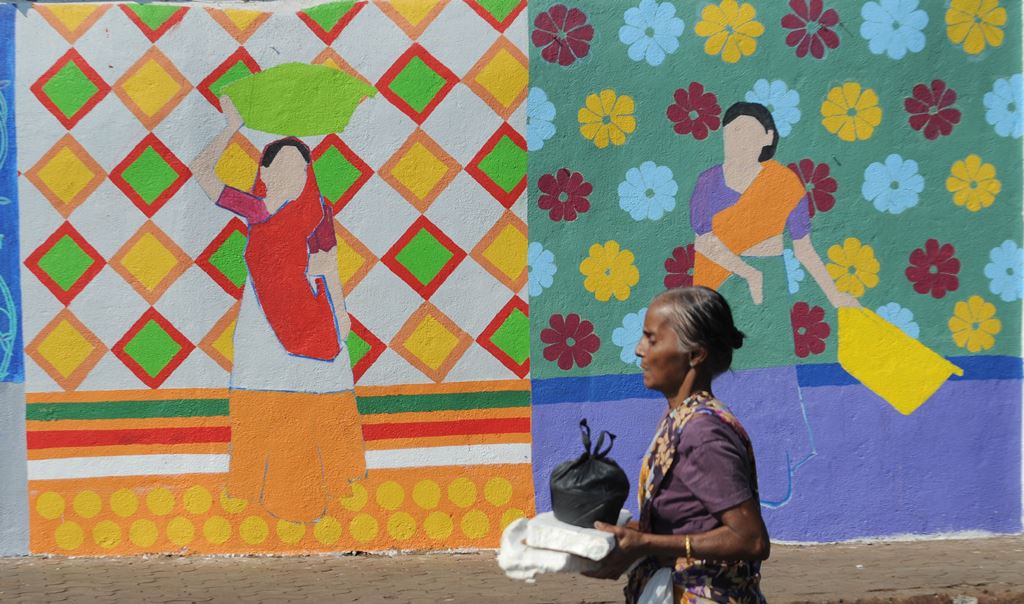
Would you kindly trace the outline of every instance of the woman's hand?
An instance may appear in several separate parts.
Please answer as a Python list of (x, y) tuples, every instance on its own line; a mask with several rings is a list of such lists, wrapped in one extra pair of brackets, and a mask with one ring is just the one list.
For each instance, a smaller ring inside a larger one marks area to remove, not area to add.
[(317, 276), (321, 275), (326, 276), (336, 275), (338, 271), (336, 247), (329, 250), (324, 250), (311, 254), (309, 257), (307, 268), (307, 275), (312, 276)]
[(220, 105), (226, 121), (226, 128), (232, 132), (236, 132), (243, 126), (244, 122), (242, 117), (230, 97), (225, 95), (219, 98)]
[(596, 522), (594, 527), (600, 530), (611, 533), (616, 537), (616, 548), (600, 561), (600, 566), (597, 570), (582, 573), (586, 576), (603, 579), (618, 579), (634, 562), (647, 554), (645, 533), (631, 528), (616, 526), (600, 522)]
[(837, 309), (842, 307), (859, 308), (862, 306), (859, 301), (855, 297), (848, 293), (836, 291), (828, 296), (829, 302)]

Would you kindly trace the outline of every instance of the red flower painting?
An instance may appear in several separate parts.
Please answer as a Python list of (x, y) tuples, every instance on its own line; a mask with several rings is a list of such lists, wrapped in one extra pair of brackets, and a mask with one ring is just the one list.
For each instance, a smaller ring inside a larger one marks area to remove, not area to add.
[(955, 247), (950, 244), (941, 244), (935, 239), (928, 239), (923, 248), (916, 248), (911, 254), (909, 260), (910, 264), (906, 269), (905, 274), (916, 292), (922, 294), (928, 294), (937, 299), (942, 298), (949, 292), (956, 291), (959, 287), (958, 274), (962, 264), (955, 256)]
[(682, 135), (691, 135), (697, 140), (702, 140), (708, 137), (709, 132), (717, 130), (720, 126), (720, 118), (721, 108), (718, 103), (717, 98), (713, 93), (706, 92), (702, 84), (692, 81), (687, 88), (678, 89), (674, 94), (674, 103), (669, 106), (666, 113), (669, 120), (674, 123), (673, 128), (676, 133)]
[(786, 44), (791, 47), (795, 47), (797, 57), (802, 58), (809, 54), (816, 59), (822, 59), (826, 53), (826, 49), (837, 49), (841, 41), (833, 29), (839, 22), (839, 16), (835, 9), (830, 8), (825, 10), (823, 0), (790, 0), (789, 5), (793, 12), (785, 15), (781, 21), (782, 27), (790, 30), (786, 38)]
[(573, 366), (586, 367), (591, 363), (593, 354), (600, 348), (601, 340), (594, 332), (592, 322), (583, 319), (577, 314), (573, 313), (566, 316), (559, 314), (552, 315), (549, 319), (549, 327), (542, 330), (540, 336), (543, 343), (547, 344), (543, 351), (544, 358), (549, 361), (556, 362), (558, 367), (563, 370), (571, 370)]
[(549, 211), (549, 216), (552, 221), (575, 221), (579, 214), (587, 212), (590, 208), (588, 197), (593, 191), (592, 185), (586, 181), (581, 173), (562, 168), (555, 173), (542, 175), (538, 181), (538, 187), (541, 192), (538, 201), (539, 209)]
[(835, 206), (835, 194), (837, 190), (837, 182), (830, 174), (830, 166), (826, 163), (817, 164), (809, 158), (803, 158), (799, 162), (787, 164), (789, 168), (796, 173), (804, 185), (809, 198), (809, 212), (812, 217), (817, 212), (827, 212)]
[(904, 102), (905, 109), (909, 115), (908, 122), (913, 130), (922, 131), (926, 139), (934, 140), (940, 136), (947, 136), (952, 133), (954, 126), (961, 121), (961, 112), (953, 106), (957, 98), (955, 90), (946, 86), (944, 81), (936, 79), (932, 81), (930, 87), (923, 83), (914, 86), (911, 96), (906, 98)]
[(693, 282), (693, 271), (695, 260), (695, 251), (693, 243), (688, 245), (675, 248), (669, 258), (665, 260), (664, 265), (667, 273), (664, 279), (664, 286), (668, 289), (692, 286)]
[(587, 23), (587, 15), (577, 8), (569, 8), (562, 4), (556, 4), (546, 11), (539, 13), (534, 20), (535, 28), (531, 36), (533, 44), (541, 50), (541, 57), (549, 62), (564, 66), (572, 65), (577, 59), (587, 56), (594, 33), (594, 27)]
[(826, 340), (831, 333), (831, 328), (824, 319), (824, 309), (820, 306), (811, 307), (805, 302), (800, 301), (794, 304), (791, 310), (791, 322), (793, 334), (795, 352), (798, 357), (805, 358), (812, 354), (816, 355), (826, 351)]

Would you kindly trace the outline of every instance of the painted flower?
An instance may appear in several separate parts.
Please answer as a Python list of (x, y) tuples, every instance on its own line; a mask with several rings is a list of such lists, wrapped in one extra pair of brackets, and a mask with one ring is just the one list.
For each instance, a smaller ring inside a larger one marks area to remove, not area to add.
[(924, 188), (924, 180), (918, 171), (918, 163), (913, 160), (904, 160), (899, 154), (890, 154), (883, 163), (877, 162), (872, 163), (865, 169), (862, 190), (863, 197), (872, 203), (878, 211), (885, 213), (898, 214), (918, 204), (920, 194)]
[(538, 187), (541, 192), (538, 201), (538, 207), (549, 212), (549, 218), (553, 221), (573, 221), (577, 219), (578, 215), (587, 212), (590, 208), (588, 197), (592, 192), (593, 188), (591, 184), (585, 180), (581, 173), (562, 168), (555, 173), (542, 175), (538, 181)]
[(973, 353), (992, 348), (996, 342), (994, 336), (1001, 332), (1001, 322), (996, 316), (996, 307), (979, 296), (975, 295), (964, 301), (956, 302), (954, 314), (947, 323), (954, 341), (961, 348), (966, 348), (969, 352)]
[(789, 135), (793, 125), (800, 120), (801, 113), (798, 107), (800, 99), (799, 93), (794, 89), (789, 89), (785, 82), (778, 80), (759, 79), (754, 85), (752, 90), (748, 91), (744, 97), (747, 102), (759, 103), (767, 108), (771, 113), (780, 137), (785, 137)]
[(539, 296), (542, 292), (553, 284), (553, 277), (557, 271), (554, 255), (539, 242), (531, 242), (528, 247), (528, 256), (527, 260), (528, 272), (528, 293), (531, 298)]
[(556, 115), (555, 105), (549, 101), (545, 91), (534, 86), (529, 92), (527, 102), (527, 143), (528, 151), (541, 150), (545, 142), (554, 136), (556, 129), (553, 122)]
[(929, 294), (935, 299), (943, 298), (947, 292), (956, 291), (959, 287), (958, 274), (962, 265), (955, 255), (955, 247), (950, 244), (941, 244), (935, 239), (928, 239), (924, 247), (913, 250), (909, 258), (909, 265), (905, 271), (906, 278), (913, 284), (914, 291), (921, 294)]
[(795, 354), (801, 358), (806, 358), (812, 354), (816, 355), (826, 351), (826, 340), (831, 333), (831, 328), (824, 319), (824, 309), (820, 306), (811, 307), (805, 302), (794, 303), (790, 314)]
[(830, 166), (826, 163), (815, 164), (810, 158), (805, 158), (796, 163), (791, 163), (787, 166), (797, 174), (804, 186), (810, 201), (809, 212), (812, 217), (818, 212), (827, 212), (835, 206), (835, 194), (837, 190), (837, 182), (830, 174)]
[(867, 288), (875, 288), (879, 282), (878, 274), (880, 266), (870, 245), (862, 244), (859, 239), (851, 237), (846, 239), (842, 245), (837, 244), (830, 247), (828, 251), (828, 257), (831, 261), (826, 266), (827, 271), (836, 284), (839, 290), (858, 298), (864, 295)]
[(594, 294), (597, 301), (606, 302), (613, 296), (620, 302), (630, 298), (631, 287), (639, 283), (639, 272), (634, 263), (634, 256), (631, 251), (620, 249), (618, 242), (611, 240), (603, 244), (594, 243), (589, 250), (589, 256), (580, 263), (579, 270), (585, 276), (584, 285), (585, 289)]
[(721, 55), (722, 60), (727, 63), (737, 63), (742, 57), (752, 55), (757, 49), (757, 38), (763, 34), (766, 28), (756, 19), (756, 9), (749, 3), (740, 4), (735, 0), (722, 0), (720, 4), (710, 4), (704, 7), (701, 13), (701, 19), (695, 27), (695, 34), (707, 38), (704, 45), (705, 53), (712, 56)]
[(825, 101), (821, 104), (822, 124), (829, 132), (836, 135), (843, 141), (867, 140), (871, 137), (875, 129), (881, 122), (883, 113), (877, 95), (873, 89), (863, 88), (858, 82), (848, 82), (830, 90)]
[(826, 49), (837, 49), (841, 41), (833, 29), (839, 22), (839, 15), (832, 7), (824, 11), (823, 0), (790, 0), (789, 5), (793, 12), (785, 14), (781, 21), (782, 27), (791, 30), (788, 34), (785, 41), (788, 46), (796, 48), (796, 57), (803, 58), (809, 53), (816, 59), (822, 59), (826, 53)]
[(977, 154), (970, 154), (965, 159), (956, 161), (951, 167), (950, 174), (946, 181), (946, 189), (953, 194), (953, 201), (956, 205), (964, 207), (970, 211), (975, 212), (992, 205), (996, 197), (1001, 190), (1001, 181), (996, 178), (996, 169), (992, 164), (983, 162)]
[(914, 320), (914, 316), (911, 310), (903, 307), (896, 302), (892, 302), (876, 309), (876, 313), (882, 318), (895, 326), (912, 338), (917, 339), (920, 333), (919, 325)]
[(543, 355), (546, 360), (557, 363), (558, 367), (563, 370), (571, 370), (574, 365), (582, 368), (588, 366), (592, 360), (592, 356), (600, 348), (601, 340), (594, 332), (593, 325), (589, 320), (582, 320), (578, 314), (572, 313), (565, 316), (558, 314), (553, 314), (549, 319), (549, 326), (541, 331), (540, 338), (543, 343), (547, 345), (543, 351)]
[(718, 103), (717, 98), (712, 92), (706, 92), (702, 84), (698, 82), (691, 82), (687, 88), (677, 89), (673, 95), (674, 101), (667, 109), (666, 114), (669, 120), (674, 123), (673, 129), (677, 134), (684, 135), (690, 134), (697, 140), (703, 140), (708, 137), (709, 131), (716, 131), (720, 126), (720, 120), (721, 108)]
[(623, 318), (621, 326), (614, 329), (612, 333), (612, 342), (621, 348), (619, 359), (628, 364), (634, 364), (639, 367), (640, 361), (635, 352), (637, 346), (643, 335), (643, 325), (647, 309), (646, 306), (635, 313), (626, 314)]
[(695, 248), (694, 244), (689, 244), (675, 248), (672, 252), (670, 257), (665, 260), (664, 265), (667, 274), (664, 278), (664, 285), (666, 289), (693, 286), (693, 272), (695, 261)]
[(800, 285), (806, 276), (806, 274), (799, 260), (791, 249), (785, 248), (783, 255), (787, 278), (788, 290), (790, 294), (795, 294), (799, 292)]
[(562, 4), (556, 4), (547, 11), (539, 13), (534, 20), (535, 28), (531, 36), (533, 44), (541, 49), (541, 57), (551, 63), (567, 66), (588, 54), (594, 35), (594, 27), (587, 23), (587, 15), (577, 8), (569, 8)]
[(585, 106), (579, 109), (578, 114), (581, 135), (594, 143), (597, 148), (602, 149), (607, 147), (609, 143), (617, 146), (625, 144), (627, 136), (636, 130), (636, 121), (633, 115), (635, 107), (633, 98), (626, 95), (618, 96), (614, 90), (606, 89), (597, 94), (591, 94), (586, 99)]
[(628, 46), (627, 55), (634, 61), (645, 61), (652, 66), (659, 66), (665, 59), (667, 54), (673, 54), (679, 47), (679, 38), (683, 31), (685, 25), (683, 20), (675, 16), (676, 12), (675, 6), (669, 2), (657, 2), (657, 0), (641, 0), (639, 6), (630, 8), (624, 12), (624, 24), (619, 30), (619, 41)]
[(917, 85), (913, 88), (911, 97), (905, 97), (904, 106), (909, 115), (908, 123), (914, 130), (922, 131), (926, 139), (934, 140), (940, 136), (946, 136), (952, 133), (954, 125), (959, 123), (961, 119), (961, 111), (951, 106), (956, 102), (957, 96), (955, 90), (947, 87), (943, 80), (933, 80), (930, 87), (922, 83)]
[(929, 20), (927, 12), (918, 8), (918, 0), (878, 0), (864, 3), (860, 13), (864, 20), (860, 29), (861, 37), (869, 42), (869, 51), (877, 55), (884, 53), (893, 59), (901, 59), (909, 52), (920, 52), (925, 47), (925, 37), (923, 31)]
[(945, 14), (946, 32), (949, 39), (954, 45), (961, 45), (966, 53), (974, 55), (981, 53), (988, 46), (997, 47), (1002, 45), (1004, 38), (1003, 26), (1007, 24), (1007, 13), (997, 0), (952, 0)]
[(1008, 240), (990, 251), (990, 262), (984, 267), (984, 275), (990, 279), (990, 291), (999, 296), (1004, 302), (1012, 302), (1024, 298), (1024, 251), (1013, 240)]
[(631, 168), (626, 172), (625, 179), (618, 185), (619, 204), (635, 221), (650, 220), (655, 221), (661, 219), (664, 214), (674, 209), (676, 204), (675, 196), (679, 190), (671, 169), (665, 166), (659, 166), (651, 161), (646, 161), (636, 168)]
[(1001, 78), (996, 80), (991, 91), (984, 95), (983, 100), (986, 111), (985, 118), (999, 136), (1006, 137), (1021, 138), (1024, 134), (1024, 76), (1020, 74), (1015, 74), (1008, 78)]

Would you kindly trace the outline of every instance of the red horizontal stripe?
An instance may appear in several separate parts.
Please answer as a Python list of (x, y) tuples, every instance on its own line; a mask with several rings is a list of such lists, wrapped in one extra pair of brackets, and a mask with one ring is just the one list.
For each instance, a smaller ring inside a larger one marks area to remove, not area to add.
[(372, 424), (363, 426), (364, 440), (372, 440), (460, 435), (519, 433), (530, 433), (530, 418), (498, 418), (496, 419), (444, 421), (440, 422), (418, 422), (383, 424)]
[(113, 430), (72, 430), (32, 431), (27, 433), (27, 443), (29, 449), (147, 444), (164, 444), (168, 445), (193, 443), (230, 442), (230, 427), (224, 426), (215, 427), (133, 429)]

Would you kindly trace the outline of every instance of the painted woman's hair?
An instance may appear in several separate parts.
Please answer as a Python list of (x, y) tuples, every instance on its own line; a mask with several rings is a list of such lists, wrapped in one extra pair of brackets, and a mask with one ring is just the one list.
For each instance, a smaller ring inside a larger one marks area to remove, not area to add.
[(293, 137), (287, 137), (273, 142), (267, 145), (264, 150), (260, 163), (261, 167), (269, 167), (273, 162), (279, 152), (285, 147), (293, 147), (297, 149), (304, 159), (307, 164), (311, 161), (311, 153), (309, 148), (305, 143), (298, 139)]
[(703, 348), (707, 354), (706, 365), (713, 377), (727, 371), (731, 365), (734, 351), (742, 347), (745, 335), (736, 328), (730, 306), (721, 294), (711, 289), (700, 286), (671, 289), (657, 296), (651, 304), (660, 303), (665, 305), (671, 325), (678, 337), (681, 347), (687, 352), (693, 352)]
[(758, 161), (763, 162), (773, 158), (777, 149), (779, 138), (778, 131), (771, 113), (764, 105), (748, 102), (737, 102), (727, 109), (722, 121), (723, 127), (741, 116), (749, 116), (755, 118), (762, 126), (766, 132), (771, 131), (773, 135), (772, 143), (762, 148)]

